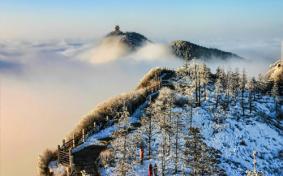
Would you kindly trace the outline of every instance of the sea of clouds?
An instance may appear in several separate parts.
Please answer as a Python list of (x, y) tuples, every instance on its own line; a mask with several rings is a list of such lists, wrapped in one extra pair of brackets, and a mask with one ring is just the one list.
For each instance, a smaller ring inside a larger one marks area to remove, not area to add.
[[(132, 89), (149, 69), (156, 66), (174, 68), (183, 64), (182, 60), (173, 56), (165, 43), (147, 43), (139, 49), (130, 53), (125, 46), (119, 44), (115, 38), (110, 40), (62, 40), (40, 41), (0, 41), (0, 70), (1, 86), (0, 90), (1, 98), (1, 145), (2, 149), (1, 158), (3, 175), (20, 175), (10, 167), (17, 167), (21, 175), (36, 175), (26, 168), (35, 168), (38, 154), (48, 147), (56, 146), (70, 129), (80, 120), (80, 116), (86, 113), (98, 103), (107, 98)], [(251, 75), (255, 75), (266, 72), (269, 65), (280, 57), (280, 42), (276, 41), (255, 43), (211, 41), (203, 42), (199, 41), (198, 43), (210, 47), (231, 51), (246, 58), (245, 60), (237, 60), (223, 61), (214, 59), (206, 63), (214, 70), (219, 65), (228, 69), (243, 68)], [(25, 146), (18, 154), (12, 146)], [(22, 165), (19, 156), (27, 161), (28, 165)], [(26, 140), (35, 145), (26, 147)]]
[[(119, 42), (119, 39), (112, 37), (94, 41), (74, 41), (70, 40), (54, 41), (29, 42), (9, 41), (0, 41), (0, 74), (7, 76), (12, 76), (20, 78), (38, 76), (52, 79), (56, 74), (56, 78), (69, 77), (73, 80), (77, 75), (85, 77), (90, 74), (96, 77), (100, 77), (104, 75), (108, 75), (112, 73), (117, 74), (117, 71), (125, 71), (124, 75), (131, 70), (135, 70), (135, 75), (142, 76), (150, 67), (160, 66), (175, 67), (181, 65), (182, 61), (172, 55), (168, 46), (164, 43), (146, 43), (143, 47), (131, 53), (128, 48)], [(199, 44), (209, 47), (218, 48), (228, 51), (231, 51), (245, 58), (245, 60), (234, 60), (224, 61), (217, 59), (210, 60), (206, 63), (214, 69), (218, 66), (234, 69), (236, 67), (240, 69), (245, 68), (250, 75), (254, 76), (267, 71), (269, 65), (280, 58), (280, 41), (276, 40), (266, 41), (268, 42), (261, 41), (252, 43), (246, 43), (243, 41), (234, 41), (230, 42), (218, 41), (198, 41)], [(111, 72), (109, 74), (105, 72)]]

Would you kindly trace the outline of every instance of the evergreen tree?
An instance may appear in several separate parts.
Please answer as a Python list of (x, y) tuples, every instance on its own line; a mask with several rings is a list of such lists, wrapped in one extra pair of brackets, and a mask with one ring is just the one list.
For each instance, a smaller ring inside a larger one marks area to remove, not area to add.
[(242, 75), (240, 81), (241, 98), (241, 100), (242, 114), (244, 117), (245, 113), (245, 108), (244, 95), (247, 82), (247, 78), (246, 75), (245, 70), (243, 70)]
[(266, 93), (268, 89), (268, 84), (269, 84), (265, 77), (261, 74), (258, 75), (257, 84), (257, 88), (260, 93)]
[(174, 147), (173, 147), (175, 152), (174, 153), (174, 157), (175, 165), (174, 163), (175, 168), (174, 169), (174, 173), (176, 174), (178, 173), (178, 169), (180, 158), (180, 151), (182, 150), (182, 146), (180, 140), (181, 136), (182, 138), (181, 130), (183, 126), (183, 125), (180, 120), (181, 116), (180, 112), (175, 112), (174, 115), (174, 127), (172, 131), (174, 135)]
[(238, 90), (240, 86), (239, 81), (240, 80), (239, 73), (238, 69), (237, 68), (235, 72), (231, 72), (231, 74), (229, 83), (228, 87), (229, 85), (229, 89), (231, 93), (231, 94), (235, 100), (238, 94)]
[(167, 162), (166, 156), (167, 156), (168, 147), (169, 143), (168, 145), (168, 140), (166, 140), (166, 137), (167, 133), (164, 128), (161, 131), (162, 136), (162, 140), (160, 144), (159, 143), (158, 152), (158, 157), (161, 162), (161, 175), (164, 176), (165, 176), (167, 172), (166, 168)]
[[(210, 70), (205, 64), (201, 64), (200, 67), (199, 71), (200, 73), (200, 86), (203, 86), (204, 92), (204, 97), (206, 101), (207, 95), (207, 85), (209, 81), (210, 74)], [(200, 102), (200, 97), (199, 100)], [(200, 96), (200, 93), (199, 94)]]
[(116, 138), (112, 143), (112, 150), (114, 151), (115, 157), (115, 161), (117, 165), (116, 168), (116, 174), (120, 176), (130, 175), (134, 175), (132, 165), (134, 159), (133, 155), (134, 157), (135, 152), (132, 147), (133, 146), (132, 141), (128, 141), (127, 138), (127, 132), (128, 126), (127, 128), (129, 114), (125, 105), (124, 104), (123, 109), (121, 116), (119, 120), (119, 130), (113, 135), (117, 137)]
[(204, 144), (203, 139), (198, 128), (190, 128), (189, 131), (186, 143), (185, 144), (185, 151), (186, 159), (187, 157), (186, 163), (192, 170), (193, 171), (189, 174), (194, 176), (203, 175), (225, 175), (225, 172), (217, 166), (219, 160), (218, 160), (220, 152), (212, 148), (207, 147), (205, 143)]
[(274, 99), (274, 103), (275, 107), (274, 110), (275, 108), (275, 116), (278, 117), (279, 113), (278, 96), (279, 98), (279, 87), (277, 82), (274, 82), (271, 92), (271, 96), (272, 95)]
[(225, 79), (225, 83), (226, 95), (225, 93), (226, 99), (226, 107), (225, 105), (224, 110), (229, 110), (230, 103), (231, 85), (230, 87), (231, 83), (231, 73), (232, 75), (231, 71), (228, 71), (225, 78), (227, 79)]
[(151, 159), (152, 157), (152, 140), (156, 132), (155, 133), (156, 126), (153, 122), (154, 111), (150, 109), (150, 107), (146, 109), (146, 112), (144, 117), (142, 117), (142, 126), (144, 127), (143, 129), (143, 133), (145, 138), (147, 149), (148, 159)]
[(216, 73), (215, 91), (215, 93), (216, 105), (215, 103), (216, 108), (218, 107), (220, 95), (223, 93), (221, 92), (224, 92), (226, 85), (225, 76), (226, 78), (225, 73), (226, 72), (222, 69), (218, 67)]
[(249, 91), (249, 109), (250, 113), (252, 112), (253, 102), (255, 100), (255, 96), (256, 92), (255, 94), (256, 88), (256, 81), (254, 77), (248, 82), (247, 87)]

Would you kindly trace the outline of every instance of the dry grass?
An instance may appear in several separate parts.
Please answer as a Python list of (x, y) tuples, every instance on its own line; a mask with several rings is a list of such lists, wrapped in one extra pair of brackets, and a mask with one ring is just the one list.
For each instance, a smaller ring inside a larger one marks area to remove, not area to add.
[(160, 78), (161, 75), (165, 73), (168, 73), (166, 74), (171, 75), (175, 73), (175, 71), (165, 68), (155, 67), (157, 68), (153, 68), (148, 72), (147, 72), (141, 80), (136, 88), (136, 90), (152, 86), (157, 81), (156, 78)]
[(81, 121), (79, 123), (71, 133), (67, 136), (67, 140), (70, 140), (72, 137), (74, 133), (76, 137), (77, 135), (81, 134), (82, 129), (88, 129), (92, 127), (93, 127), (93, 123), (96, 122), (97, 124), (106, 122), (106, 117), (107, 115), (110, 119), (114, 118), (117, 114), (117, 112), (121, 111), (124, 105), (126, 106), (130, 114), (142, 103), (145, 101), (148, 93), (145, 89), (139, 89), (141, 90), (136, 90), (128, 93), (122, 94), (113, 98), (111, 98), (100, 104), (96, 106), (93, 110), (83, 117)]

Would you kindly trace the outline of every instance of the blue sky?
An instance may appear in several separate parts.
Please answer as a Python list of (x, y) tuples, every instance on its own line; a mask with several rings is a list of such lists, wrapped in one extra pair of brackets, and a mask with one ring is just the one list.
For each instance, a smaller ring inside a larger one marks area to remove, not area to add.
[(0, 39), (11, 38), (77, 38), (81, 38), (98, 37), (112, 30), (113, 25), (118, 24), (125, 30), (141, 32), (150, 37), (167, 40), (179, 38), (194, 38), (225, 39), (283, 39), (283, 1), (277, 0), (214, 0), (178, 0), (174, 1), (164, 0), (145, 0), (141, 1), (129, 0), (34, 0), (0, 0)]

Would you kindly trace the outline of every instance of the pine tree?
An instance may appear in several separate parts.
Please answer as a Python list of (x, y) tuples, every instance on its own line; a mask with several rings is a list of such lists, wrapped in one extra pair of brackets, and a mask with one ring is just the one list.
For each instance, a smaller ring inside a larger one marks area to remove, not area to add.
[(180, 158), (180, 151), (182, 148), (180, 141), (181, 136), (182, 138), (181, 130), (183, 126), (183, 125), (180, 120), (181, 116), (180, 112), (175, 112), (174, 115), (174, 124), (173, 128), (174, 127), (172, 131), (173, 131), (174, 137), (174, 151), (175, 149), (174, 156), (175, 166), (174, 173), (176, 174), (178, 173), (178, 169)]
[(231, 87), (231, 73), (232, 75), (231, 71), (228, 71), (226, 75), (225, 83), (226, 95), (225, 94), (226, 98), (226, 107), (224, 107), (225, 110), (229, 110), (230, 102), (230, 97), (231, 91), (230, 93)]
[(152, 140), (155, 134), (156, 133), (154, 129), (156, 129), (155, 123), (153, 123), (153, 118), (154, 114), (153, 109), (152, 111), (150, 107), (146, 109), (146, 112), (144, 117), (142, 117), (142, 125), (144, 126), (143, 131), (144, 137), (145, 135), (145, 140), (147, 144), (147, 149), (148, 159), (151, 159), (152, 157)]
[(242, 114), (244, 117), (245, 113), (245, 105), (244, 98), (245, 88), (247, 83), (247, 79), (246, 75), (245, 70), (243, 70), (242, 75), (240, 81), (241, 98), (241, 100)]
[(195, 85), (195, 104), (196, 106), (200, 106), (199, 103), (199, 95), (198, 97), (199, 91), (199, 83), (198, 85), (199, 81), (198, 78), (199, 80), (199, 75), (198, 66), (196, 63), (195, 65), (194, 79)]
[(192, 169), (193, 170), (191, 174), (193, 175), (197, 175), (199, 171), (199, 167), (198, 166), (199, 160), (201, 157), (201, 147), (199, 144), (201, 143), (202, 137), (200, 136), (199, 129), (197, 128), (193, 128), (193, 127), (189, 129), (189, 134), (188, 139), (186, 143), (186, 150), (187, 148), (185, 155), (187, 155), (187, 163)]
[(277, 82), (274, 82), (271, 92), (271, 96), (272, 95), (274, 99), (274, 103), (275, 107), (274, 110), (275, 108), (275, 116), (278, 117), (279, 111), (278, 101), (279, 93), (279, 87)]
[(127, 138), (127, 128), (129, 113), (127, 110), (126, 106), (124, 105), (122, 109), (123, 109), (121, 116), (119, 120), (119, 130), (113, 135), (117, 137), (116, 138), (112, 143), (112, 150), (114, 150), (115, 157), (115, 161), (117, 165), (116, 168), (117, 175), (125, 176), (126, 175), (134, 175), (132, 165), (131, 163), (133, 162), (135, 151), (134, 152), (132, 145), (133, 147), (132, 141), (128, 141)]
[[(201, 64), (200, 67), (199, 71), (200, 73), (200, 86), (203, 86), (205, 96), (204, 94), (204, 97), (206, 101), (207, 95), (207, 85), (209, 81), (210, 74), (210, 70), (205, 64)], [(199, 100), (200, 102), (200, 97)], [(200, 96), (200, 93), (199, 94)]]
[[(130, 145), (127, 140), (126, 138), (126, 134), (121, 134), (123, 135), (119, 137), (118, 136), (116, 140), (112, 142), (112, 147), (114, 151), (115, 157), (116, 167), (116, 171), (117, 175), (119, 175), (123, 176), (127, 175), (133, 171), (132, 164), (133, 158), (132, 158), (130, 153), (133, 153), (131, 152), (130, 151)], [(124, 130), (124, 132), (120, 131), (120, 133), (126, 133)]]
[(240, 87), (239, 80), (240, 80), (239, 73), (238, 69), (237, 68), (235, 72), (231, 72), (231, 77), (229, 78), (231, 78), (228, 86), (229, 86), (230, 91), (232, 96), (233, 96), (233, 97), (235, 100), (238, 94), (238, 88)]
[(160, 145), (159, 143), (158, 153), (158, 157), (161, 161), (161, 175), (164, 176), (165, 176), (167, 171), (166, 168), (167, 162), (166, 158), (168, 149), (168, 145), (169, 145), (167, 140), (166, 139), (166, 134), (167, 136), (166, 132), (167, 133), (164, 128), (161, 130), (162, 136), (162, 140)]
[(222, 93), (223, 92), (224, 92), (226, 84), (225, 77), (226, 77), (225, 75), (225, 71), (222, 69), (218, 67), (216, 73), (215, 91), (215, 96), (216, 94), (215, 100), (216, 98), (216, 103), (215, 105), (217, 109), (219, 102), (219, 98)]
[(255, 99), (256, 81), (254, 77), (248, 82), (247, 87), (249, 91), (249, 109), (250, 113), (252, 112), (253, 102)]
[(257, 83), (257, 87), (258, 91), (262, 93), (266, 93), (267, 87), (268, 87), (268, 83), (265, 77), (261, 74), (258, 75)]
[(184, 152), (186, 156), (186, 163), (192, 170), (193, 171), (189, 174), (194, 176), (203, 175), (225, 175), (225, 172), (217, 166), (219, 156), (220, 152), (212, 148), (207, 147), (205, 143), (203, 141), (203, 137), (202, 137), (198, 128), (190, 128), (185, 146), (186, 147)]

